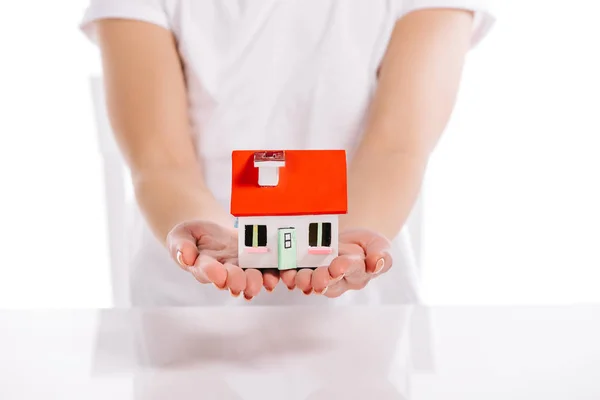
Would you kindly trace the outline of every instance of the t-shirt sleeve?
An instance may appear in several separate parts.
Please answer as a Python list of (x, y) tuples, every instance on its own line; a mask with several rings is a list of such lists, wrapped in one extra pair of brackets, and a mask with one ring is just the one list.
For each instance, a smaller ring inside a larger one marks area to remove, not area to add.
[(399, 18), (413, 11), (424, 9), (443, 8), (450, 8), (468, 10), (474, 12), (474, 25), (472, 39), (471, 38), (472, 47), (475, 47), (489, 32), (495, 23), (496, 19), (492, 6), (492, 0), (400, 0), (401, 4)]
[(112, 18), (137, 20), (154, 24), (169, 30), (169, 20), (164, 5), (164, 0), (89, 0), (89, 4), (85, 12), (83, 19), (80, 24), (80, 29), (91, 41), (96, 42), (95, 22), (99, 20)]

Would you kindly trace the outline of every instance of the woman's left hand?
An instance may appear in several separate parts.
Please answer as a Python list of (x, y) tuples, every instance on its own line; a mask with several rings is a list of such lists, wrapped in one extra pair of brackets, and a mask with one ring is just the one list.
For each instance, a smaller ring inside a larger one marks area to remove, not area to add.
[(343, 231), (339, 237), (339, 254), (328, 267), (320, 267), (316, 269), (306, 269), (285, 271), (281, 271), (281, 279), (290, 290), (297, 288), (307, 295), (314, 293), (333, 298), (338, 297), (349, 290), (359, 290), (364, 288), (370, 280), (388, 271), (392, 265), (392, 259), (390, 253), (390, 243), (388, 239), (371, 231), (359, 229)]

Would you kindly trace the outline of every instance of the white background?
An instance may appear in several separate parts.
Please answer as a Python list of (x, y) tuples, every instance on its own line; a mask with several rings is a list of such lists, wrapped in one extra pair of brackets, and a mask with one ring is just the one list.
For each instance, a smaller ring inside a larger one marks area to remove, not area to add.
[[(423, 277), (426, 301), (439, 304), (538, 304), (600, 301), (600, 119), (598, 115), (600, 103), (600, 26), (597, 22), (600, 6), (593, 0), (553, 1), (496, 2), (499, 21), (491, 35), (470, 55), (455, 115), (431, 162), (425, 187), (425, 208)], [(0, 193), (0, 307), (100, 307), (111, 306), (109, 255), (102, 158), (98, 146), (88, 78), (100, 72), (98, 53), (76, 29), (87, 1), (11, 1), (1, 9), (0, 38)]]

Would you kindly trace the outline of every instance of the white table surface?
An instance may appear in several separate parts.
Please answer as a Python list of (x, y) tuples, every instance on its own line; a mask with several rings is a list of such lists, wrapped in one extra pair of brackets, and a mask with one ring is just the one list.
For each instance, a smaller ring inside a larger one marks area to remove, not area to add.
[(319, 309), (315, 308), (253, 307), (131, 310), (47, 311), (0, 311), (0, 399), (121, 400), (178, 399), (261, 399), (319, 400), (324, 399), (422, 400), (463, 399), (467, 400), (600, 399), (600, 306), (571, 306), (567, 307), (460, 307), (434, 308), (408, 307)]

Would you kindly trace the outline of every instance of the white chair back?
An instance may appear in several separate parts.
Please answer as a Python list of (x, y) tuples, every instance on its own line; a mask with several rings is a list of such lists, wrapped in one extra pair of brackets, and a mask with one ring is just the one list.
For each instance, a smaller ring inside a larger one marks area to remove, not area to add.
[(423, 194), (421, 193), (418, 197), (409, 217), (407, 223), (407, 227), (412, 246), (414, 253), (415, 260), (417, 264), (420, 279), (422, 276), (422, 260), (423, 238)]
[(101, 77), (91, 77), (91, 89), (96, 121), (99, 149), (102, 156), (105, 181), (105, 199), (107, 207), (107, 217), (108, 221), (111, 277), (113, 300), (113, 307), (130, 307), (129, 286), (129, 276), (130, 254), (129, 229), (131, 225), (131, 208), (127, 193), (127, 168), (114, 138), (106, 107), (103, 81)]

